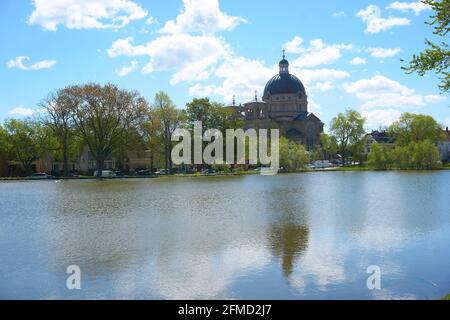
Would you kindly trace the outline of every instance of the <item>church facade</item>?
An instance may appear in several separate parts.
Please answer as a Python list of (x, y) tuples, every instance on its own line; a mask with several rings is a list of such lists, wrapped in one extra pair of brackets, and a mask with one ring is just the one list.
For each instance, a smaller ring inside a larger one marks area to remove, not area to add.
[(315, 146), (320, 144), (320, 135), (323, 131), (324, 124), (317, 116), (308, 111), (308, 99), (305, 88), (301, 81), (295, 76), (289, 73), (289, 64), (283, 53), (283, 58), (279, 64), (279, 73), (270, 79), (267, 83), (261, 100), (260, 101), (255, 93), (255, 99), (240, 106), (236, 106), (234, 101), (232, 107), (242, 116), (245, 121), (245, 129), (253, 128), (256, 129), (272, 129), (276, 128), (280, 129), (280, 135), (284, 136), (291, 140), (301, 143), (309, 150)]

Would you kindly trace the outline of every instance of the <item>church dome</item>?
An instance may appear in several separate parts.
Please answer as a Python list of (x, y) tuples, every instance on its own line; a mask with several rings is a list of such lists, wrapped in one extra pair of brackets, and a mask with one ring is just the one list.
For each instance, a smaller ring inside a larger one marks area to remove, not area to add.
[(264, 91), (264, 96), (267, 97), (270, 93), (271, 95), (278, 94), (295, 94), (301, 92), (304, 96), (306, 93), (304, 86), (300, 80), (295, 76), (289, 73), (289, 62), (285, 58), (283, 50), (283, 57), (279, 64), (279, 74), (271, 78), (266, 85)]
[(304, 95), (306, 95), (304, 86), (300, 80), (295, 76), (288, 73), (279, 74), (271, 78), (266, 85), (264, 91), (264, 96), (278, 94), (295, 94), (300, 92)]

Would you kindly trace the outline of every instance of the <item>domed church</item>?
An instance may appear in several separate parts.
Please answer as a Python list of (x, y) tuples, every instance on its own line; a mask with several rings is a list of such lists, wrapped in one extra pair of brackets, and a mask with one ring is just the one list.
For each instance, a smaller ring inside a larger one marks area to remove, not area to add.
[(315, 146), (320, 144), (320, 135), (323, 131), (324, 125), (320, 119), (312, 113), (308, 112), (308, 100), (305, 88), (301, 81), (294, 75), (289, 73), (289, 62), (287, 61), (283, 49), (283, 57), (279, 64), (279, 73), (270, 79), (266, 84), (262, 98), (262, 100), (258, 100), (257, 94), (255, 92), (255, 99), (240, 106), (236, 106), (233, 100), (233, 107), (242, 115), (245, 120), (245, 129), (253, 128), (256, 129), (268, 129), (279, 128), (281, 135), (305, 145), (307, 149), (311, 149)]

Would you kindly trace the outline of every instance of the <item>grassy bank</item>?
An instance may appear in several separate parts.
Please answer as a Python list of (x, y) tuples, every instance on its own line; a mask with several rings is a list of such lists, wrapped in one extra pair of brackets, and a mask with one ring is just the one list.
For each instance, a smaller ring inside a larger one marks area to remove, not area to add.
[[(450, 163), (447, 163), (440, 168), (431, 170), (412, 170), (398, 169), (380, 170), (368, 165), (347, 166), (322, 169), (304, 169), (293, 172), (281, 172), (278, 174), (299, 173), (326, 172), (347, 171), (352, 172), (371, 171), (375, 171), (379, 172), (384, 171), (420, 171), (424, 172), (429, 171), (450, 170)], [(234, 176), (259, 175), (261, 173), (256, 170), (249, 170), (248, 171), (220, 172), (212, 174), (195, 173), (191, 174), (183, 173), (179, 173), (171, 175), (151, 176), (150, 177), (146, 176), (138, 177), (140, 176), (133, 176), (113, 177), (111, 178), (105, 177), (101, 179), (134, 179), (157, 178), (184, 177), (189, 177)], [(62, 177), (50, 179), (48, 180), (68, 180), (97, 179), (93, 176), (80, 176), (78, 177)], [(27, 180), (40, 181), (26, 177), (0, 177), (0, 181), (20, 181)]]

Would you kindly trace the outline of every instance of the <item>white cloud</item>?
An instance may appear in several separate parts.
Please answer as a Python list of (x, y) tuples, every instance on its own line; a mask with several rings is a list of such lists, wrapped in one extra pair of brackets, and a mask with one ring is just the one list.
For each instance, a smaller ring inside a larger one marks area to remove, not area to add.
[(335, 12), (331, 15), (334, 17), (341, 17), (346, 16), (346, 13), (343, 11), (338, 11), (340, 12)]
[(323, 69), (293, 69), (292, 72), (301, 78), (302, 82), (308, 85), (312, 85), (316, 82), (333, 82), (341, 80), (346, 78), (351, 75), (347, 72), (342, 70), (322, 68)]
[(347, 83), (343, 86), (346, 92), (355, 96), (364, 103), (360, 107), (365, 110), (374, 108), (378, 108), (423, 107), (429, 104), (436, 103), (445, 100), (444, 96), (436, 95), (424, 95), (416, 93), (414, 89), (409, 88), (396, 81), (381, 75), (377, 75), (369, 79), (362, 79), (352, 83)]
[(145, 23), (148, 25), (159, 24), (159, 22), (155, 17), (151, 16), (150, 16), (146, 19)]
[(9, 111), (8, 115), (19, 116), (29, 116), (33, 115), (36, 111), (32, 109), (28, 108), (18, 107)]
[(34, 0), (33, 2), (35, 9), (28, 20), (28, 24), (40, 24), (45, 30), (56, 31), (59, 24), (63, 25), (69, 29), (104, 29), (106, 28), (119, 29), (125, 26), (132, 20), (137, 20), (146, 17), (148, 13), (141, 6), (130, 0)]
[(218, 95), (223, 97), (225, 101), (231, 101), (234, 94), (237, 100), (245, 101), (253, 98), (255, 89), (260, 97), (263, 93), (263, 90), (266, 83), (275, 73), (275, 68), (266, 67), (262, 61), (249, 59), (242, 57), (233, 57), (229, 56), (224, 62), (215, 72), (214, 76), (222, 80), (221, 85), (207, 85), (197, 84), (189, 88), (189, 94), (192, 96), (206, 96), (212, 94)]
[(116, 70), (116, 74), (121, 77), (125, 76), (137, 69), (139, 63), (138, 62), (137, 60), (132, 60), (129, 64), (125, 66), (118, 70)]
[(356, 15), (361, 18), (362, 21), (366, 23), (366, 28), (365, 32), (371, 34), (379, 33), (379, 32), (388, 30), (396, 26), (403, 26), (408, 25), (412, 22), (407, 18), (391, 17), (385, 18), (381, 17), (381, 11), (379, 7), (375, 5), (369, 5), (366, 9), (360, 10)]
[(412, 11), (417, 15), (418, 15), (423, 11), (432, 9), (431, 8), (431, 7), (420, 0), (419, 1), (413, 2), (402, 2), (396, 1), (387, 6), (386, 9), (397, 10), (403, 12), (407, 12)]
[(370, 129), (376, 129), (382, 127), (388, 126), (399, 119), (402, 113), (400, 110), (392, 109), (386, 109), (366, 110), (362, 111), (362, 115), (366, 118), (366, 126)]
[(221, 39), (211, 36), (196, 36), (185, 34), (163, 35), (143, 45), (133, 46), (133, 38), (120, 39), (114, 42), (108, 52), (109, 57), (127, 56), (132, 57), (143, 56), (147, 56), (151, 59), (146, 66), (141, 70), (145, 73), (151, 73), (156, 71), (169, 70), (176, 70), (171, 79), (171, 84), (174, 85), (183, 81), (190, 81), (207, 79), (212, 71), (211, 68), (222, 58), (228, 53), (229, 49), (227, 44)]
[(393, 57), (402, 51), (401, 50), (401, 49), (397, 47), (398, 48), (368, 48), (367, 50), (373, 57), (382, 59), (385, 58), (389, 58)]
[(227, 30), (231, 30), (241, 23), (246, 22), (246, 20), (242, 18), (234, 16), (230, 16), (220, 10), (218, 0), (183, 0), (184, 10), (176, 17), (175, 21), (171, 20), (166, 22), (164, 26), (160, 31), (162, 33), (171, 33), (169, 34), (199, 32), (205, 34), (211, 34), (218, 31)]
[(342, 50), (350, 50), (354, 47), (351, 45), (337, 44), (329, 45), (320, 39), (316, 39), (309, 42), (309, 47), (301, 47), (302, 39), (299, 37), (294, 37), (294, 39), (286, 43), (285, 46), (288, 52), (293, 53), (302, 53), (299, 57), (292, 61), (292, 66), (299, 68), (308, 68), (315, 67), (321, 65), (328, 65), (334, 63), (342, 57)]
[(301, 37), (297, 36), (295, 36), (291, 41), (287, 42), (284, 46), (286, 52), (291, 53), (300, 53), (304, 51), (304, 48), (301, 47), (302, 43), (303, 45), (303, 40)]
[(45, 60), (39, 61), (31, 65), (27, 66), (26, 67), (25, 62), (30, 61), (30, 58), (27, 56), (19, 56), (14, 59), (9, 61), (8, 60), (7, 67), (10, 68), (18, 68), (24, 70), (36, 70), (47, 69), (52, 67), (56, 64), (56, 60)]
[(365, 58), (357, 57), (353, 58), (350, 62), (351, 65), (363, 65), (367, 63), (365, 62), (367, 62)]

